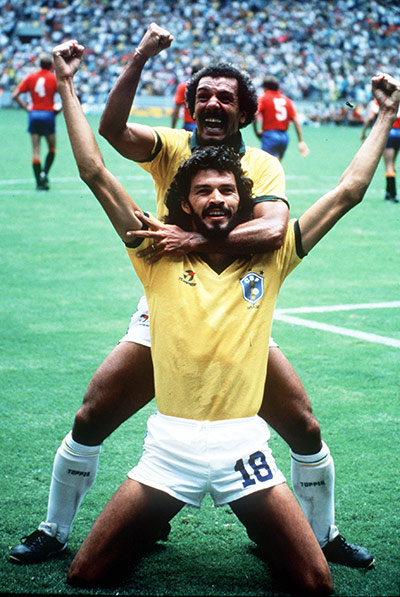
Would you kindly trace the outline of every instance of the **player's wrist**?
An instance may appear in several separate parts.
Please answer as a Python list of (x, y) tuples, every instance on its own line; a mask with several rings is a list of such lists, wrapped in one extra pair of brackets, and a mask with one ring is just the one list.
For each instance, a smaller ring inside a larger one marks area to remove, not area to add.
[(376, 121), (390, 121), (392, 125), (393, 125), (397, 117), (398, 110), (398, 106), (380, 106), (380, 109), (378, 113)]
[(150, 57), (146, 55), (137, 47), (134, 51), (134, 55), (135, 54), (139, 56), (147, 61)]
[(186, 252), (192, 252), (200, 250), (206, 246), (208, 241), (207, 240), (204, 236), (197, 232), (190, 232), (187, 238), (187, 243), (188, 251)]
[(69, 87), (73, 85), (73, 81), (74, 75), (72, 74), (65, 75), (57, 74), (57, 86), (60, 87), (60, 86)]

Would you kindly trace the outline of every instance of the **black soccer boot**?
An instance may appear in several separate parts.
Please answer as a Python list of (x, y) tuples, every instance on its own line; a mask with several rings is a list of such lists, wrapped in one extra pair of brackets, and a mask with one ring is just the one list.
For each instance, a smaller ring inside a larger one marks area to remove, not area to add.
[(21, 564), (31, 564), (41, 562), (63, 551), (66, 547), (67, 543), (62, 543), (41, 529), (38, 529), (28, 536), (22, 538), (21, 543), (12, 549), (9, 555), (10, 562)]
[(328, 543), (322, 548), (322, 550), (328, 562), (339, 564), (354, 568), (359, 568), (370, 569), (374, 567), (375, 560), (371, 553), (366, 548), (348, 543), (344, 537), (339, 534), (335, 526), (331, 526), (330, 530)]

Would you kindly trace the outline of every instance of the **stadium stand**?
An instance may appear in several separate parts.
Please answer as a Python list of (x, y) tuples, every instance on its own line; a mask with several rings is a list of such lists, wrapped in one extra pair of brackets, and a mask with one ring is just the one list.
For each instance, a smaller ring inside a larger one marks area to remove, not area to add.
[(267, 3), (263, 0), (234, 1), (222, 0), (199, 0), (189, 3), (184, 0), (137, 0), (130, 2), (123, 0), (38, 0), (34, 3), (24, 0), (14, 3), (7, 0), (0, 0), (0, 79), (1, 105), (6, 107), (11, 90), (32, 68), (32, 64), (41, 51), (47, 51), (65, 39), (76, 38), (87, 47), (87, 54), (78, 85), (83, 102), (88, 106), (102, 107), (113, 82), (150, 22), (154, 21), (168, 29), (175, 37), (173, 47), (148, 63), (141, 80), (138, 96), (171, 97), (178, 82), (187, 78), (192, 60), (197, 57), (205, 64), (216, 60), (230, 61), (248, 70), (259, 90), (265, 73), (275, 74), (282, 83), (282, 91), (296, 102), (306, 101), (315, 104), (315, 115), (310, 115), (310, 120), (341, 122), (340, 112), (334, 106), (347, 100), (355, 104), (366, 105), (370, 98), (370, 76), (379, 70), (400, 77), (400, 58), (398, 50), (398, 39), (400, 28), (400, 8), (388, 0), (271, 0)]

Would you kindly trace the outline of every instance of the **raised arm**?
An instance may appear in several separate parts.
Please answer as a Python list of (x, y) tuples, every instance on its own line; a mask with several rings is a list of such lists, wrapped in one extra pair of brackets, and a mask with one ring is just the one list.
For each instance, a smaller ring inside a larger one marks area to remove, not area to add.
[(142, 224), (135, 214), (135, 210), (139, 209), (119, 182), (105, 167), (102, 156), (92, 131), (86, 118), (74, 89), (73, 78), (80, 66), (84, 50), (74, 39), (55, 47), (53, 51), (54, 62), (59, 93), (62, 99), (64, 115), (73, 152), (79, 171), (80, 177), (89, 187), (102, 205), (115, 229), (123, 241), (131, 242), (131, 238), (126, 235), (127, 231), (141, 228)]
[(388, 135), (396, 117), (400, 98), (400, 82), (386, 74), (380, 74), (372, 78), (372, 91), (379, 104), (379, 112), (370, 133), (343, 174), (336, 188), (322, 197), (299, 218), (303, 249), (307, 253), (334, 225), (344, 214), (356, 205), (361, 202), (374, 174), (385, 147)]
[(155, 142), (155, 138), (151, 128), (140, 124), (127, 123), (142, 71), (147, 60), (170, 46), (174, 37), (166, 30), (153, 23), (149, 27), (141, 41), (129, 60), (127, 65), (115, 83), (110, 93), (100, 121), (99, 132), (103, 136), (125, 157), (135, 161), (146, 160), (151, 156)]

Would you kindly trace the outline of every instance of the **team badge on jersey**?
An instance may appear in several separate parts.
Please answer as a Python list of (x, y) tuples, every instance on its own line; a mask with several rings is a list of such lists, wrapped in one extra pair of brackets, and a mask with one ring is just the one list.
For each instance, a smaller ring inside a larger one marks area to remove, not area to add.
[(179, 281), (183, 282), (191, 286), (196, 286), (196, 281), (193, 281), (193, 280), (195, 276), (195, 272), (192, 270), (188, 269), (184, 271), (183, 275), (179, 277)]
[(264, 294), (264, 278), (261, 276), (253, 272), (250, 272), (240, 280), (240, 284), (242, 289), (243, 296), (246, 301), (252, 304), (254, 304), (262, 298)]

